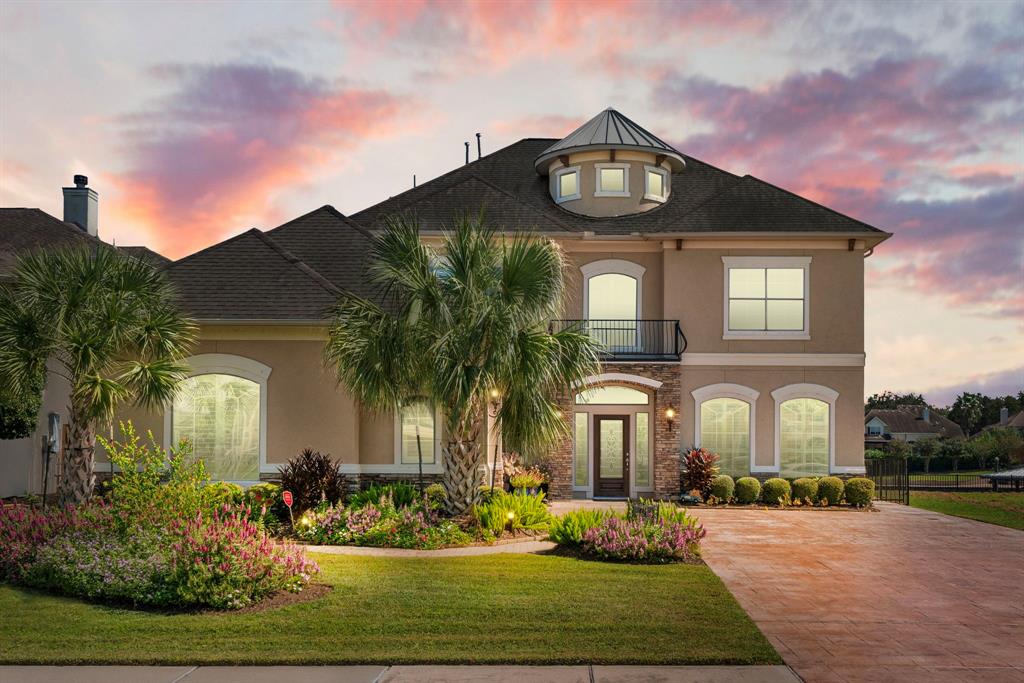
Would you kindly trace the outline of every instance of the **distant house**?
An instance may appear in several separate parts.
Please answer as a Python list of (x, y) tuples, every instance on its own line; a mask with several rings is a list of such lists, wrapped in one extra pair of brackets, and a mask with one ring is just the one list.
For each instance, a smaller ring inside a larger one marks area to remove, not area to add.
[[(57, 218), (37, 208), (0, 208), (0, 287), (10, 286), (19, 257), (32, 251), (82, 247), (111, 248), (98, 236), (98, 193), (89, 186), (86, 176), (75, 175), (73, 187), (64, 187), (64, 220)], [(51, 434), (51, 430), (67, 423), (69, 384), (54, 372), (55, 366), (51, 365), (36, 431), (32, 436), (20, 439), (0, 440), (0, 497), (41, 491), (44, 473), (42, 438), (59, 438), (59, 434)], [(144, 246), (118, 247), (119, 251), (159, 267), (169, 264), (170, 260)], [(55, 490), (55, 466), (50, 470), (51, 480), (47, 489)]]
[(990, 430), (996, 428), (1012, 428), (1024, 435), (1024, 411), (1020, 411), (1010, 417), (1007, 407), (1002, 407), (1000, 413), (1000, 420), (996, 423), (984, 427), (982, 431)]
[(937, 438), (963, 438), (964, 434), (960, 426), (947, 418), (933, 411), (928, 406), (912, 405), (903, 405), (893, 409), (872, 409), (865, 417), (865, 447), (870, 448), (877, 448), (892, 440), (908, 442)]

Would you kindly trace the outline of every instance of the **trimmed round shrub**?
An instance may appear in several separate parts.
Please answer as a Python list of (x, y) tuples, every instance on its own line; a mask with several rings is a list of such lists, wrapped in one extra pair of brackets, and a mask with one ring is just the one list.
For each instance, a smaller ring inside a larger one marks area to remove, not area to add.
[(846, 481), (845, 488), (845, 493), (846, 501), (851, 505), (857, 507), (863, 507), (869, 505), (874, 495), (874, 482), (868, 478), (860, 477), (855, 477)]
[(815, 502), (821, 502), (826, 501), (831, 505), (839, 504), (842, 500), (844, 491), (844, 483), (839, 477), (829, 476), (817, 480), (818, 487)]
[(737, 502), (741, 504), (751, 504), (757, 502), (761, 494), (761, 484), (756, 478), (747, 476), (739, 479), (735, 482), (735, 497)]
[(763, 483), (762, 490), (762, 501), (769, 505), (773, 505), (780, 504), (780, 499), (784, 503), (791, 499), (791, 487), (788, 481), (780, 478), (770, 478)]
[(727, 502), (733, 498), (735, 487), (734, 481), (730, 475), (719, 474), (713, 477), (709, 491), (710, 495), (718, 499), (722, 502)]
[(229, 482), (214, 482), (205, 486), (203, 490), (203, 496), (208, 505), (212, 507), (220, 507), (224, 505), (234, 506), (242, 503), (245, 498), (245, 491), (240, 485)]
[(808, 501), (815, 502), (818, 489), (818, 480), (810, 478), (798, 478), (792, 484), (792, 500)]

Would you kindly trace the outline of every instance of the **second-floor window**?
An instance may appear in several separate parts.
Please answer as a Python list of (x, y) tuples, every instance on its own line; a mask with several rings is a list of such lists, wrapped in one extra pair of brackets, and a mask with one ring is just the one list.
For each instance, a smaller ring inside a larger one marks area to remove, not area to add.
[(560, 203), (581, 198), (579, 181), (580, 171), (580, 166), (575, 166), (561, 169), (555, 172), (554, 176), (556, 201)]
[(596, 170), (596, 187), (595, 196), (602, 197), (630, 197), (629, 186), (629, 164), (605, 163), (595, 164)]
[(725, 277), (724, 339), (760, 338), (809, 338), (809, 319), (808, 296), (810, 257), (723, 257)]
[(631, 348), (637, 345), (637, 320), (641, 318), (642, 304), (642, 281), (645, 268), (633, 262), (617, 259), (608, 259), (585, 264), (581, 267), (584, 285), (584, 317), (591, 322), (588, 328), (590, 333), (609, 348)]

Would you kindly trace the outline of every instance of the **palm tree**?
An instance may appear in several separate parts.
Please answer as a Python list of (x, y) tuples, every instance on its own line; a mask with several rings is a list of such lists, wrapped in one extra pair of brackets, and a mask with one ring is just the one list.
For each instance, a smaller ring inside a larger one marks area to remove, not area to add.
[(347, 293), (336, 303), (324, 361), (335, 369), (339, 380), (368, 410), (393, 412), (421, 397), (444, 409), (444, 437), (442, 452), (450, 512), (462, 513), (479, 499), (485, 457), (480, 442), (490, 399), (501, 397), (496, 419), (507, 448), (525, 453), (540, 452), (568, 434), (568, 424), (556, 400), (557, 394), (597, 372), (599, 343), (576, 330), (549, 332), (548, 322), (561, 313), (565, 263), (561, 250), (553, 241), (524, 234), (505, 239), (487, 226), (482, 216), (457, 219), (437, 250), (423, 243), (414, 220), (390, 219), (371, 247), (367, 275), (381, 290), (383, 305)]
[(187, 368), (180, 362), (195, 341), (196, 325), (178, 311), (171, 285), (163, 274), (148, 264), (105, 246), (85, 248), (31, 253), (19, 258), (11, 285), (0, 289), (0, 383), (18, 392), (29, 389), (33, 380), (49, 371), (66, 379), (70, 385), (69, 428), (69, 452), (59, 490), (62, 503), (79, 503), (91, 498), (95, 483), (94, 460), (97, 424), (112, 418), (119, 404), (129, 402), (148, 407), (166, 406)]

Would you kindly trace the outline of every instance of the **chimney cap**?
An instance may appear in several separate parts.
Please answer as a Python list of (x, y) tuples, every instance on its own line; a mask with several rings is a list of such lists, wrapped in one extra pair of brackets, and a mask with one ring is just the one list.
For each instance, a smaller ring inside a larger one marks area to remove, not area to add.
[(76, 187), (84, 187), (88, 185), (88, 177), (84, 175), (80, 174), (74, 174), (73, 181)]

